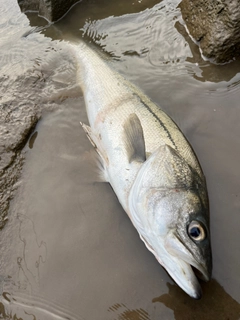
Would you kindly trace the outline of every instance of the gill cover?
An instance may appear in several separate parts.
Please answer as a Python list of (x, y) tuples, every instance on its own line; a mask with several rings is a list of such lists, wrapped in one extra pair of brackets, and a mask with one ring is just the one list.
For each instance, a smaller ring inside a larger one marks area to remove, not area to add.
[(174, 149), (167, 145), (163, 145), (158, 148), (142, 165), (132, 186), (129, 197), (129, 209), (132, 221), (146, 245), (179, 286), (191, 296), (195, 298), (201, 297), (201, 289), (196, 277), (191, 267), (194, 266), (198, 271), (201, 278), (207, 281), (210, 277), (212, 268), (208, 208), (208, 200), (204, 175), (200, 176), (195, 169), (190, 167), (187, 163)]

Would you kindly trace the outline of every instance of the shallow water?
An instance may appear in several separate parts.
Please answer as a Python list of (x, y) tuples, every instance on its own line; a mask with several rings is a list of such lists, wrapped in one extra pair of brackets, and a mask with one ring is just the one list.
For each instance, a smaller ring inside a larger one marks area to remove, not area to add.
[[(74, 89), (74, 64), (61, 42), (61, 57), (41, 53), (41, 45), (32, 51), (33, 55), (38, 53), (41, 59), (39, 67), (47, 78), (46, 85), (40, 88), (37, 96), (42, 109), (49, 109), (49, 101), (60, 99), (52, 112), (44, 112), (42, 118), (25, 147), (26, 159), (17, 193), (11, 204), (8, 223), (1, 233), (0, 238), (1, 261), (0, 266), (2, 301), (0, 305), (0, 318), (13, 319), (15, 314), (18, 319), (97, 319), (101, 320), (212, 319), (240, 319), (240, 244), (238, 240), (240, 219), (239, 165), (240, 153), (239, 137), (240, 133), (240, 60), (223, 66), (216, 66), (202, 60), (197, 46), (191, 41), (184, 28), (177, 1), (122, 1), (118, 4), (100, 0), (79, 3), (59, 22), (45, 29), (44, 33), (53, 39), (75, 40), (83, 36), (86, 42), (94, 42), (108, 54), (109, 64), (136, 84), (175, 119), (189, 140), (199, 158), (207, 179), (211, 213), (211, 232), (213, 256), (213, 281), (202, 284), (204, 295), (200, 301), (194, 301), (177, 287), (143, 244), (109, 185), (96, 181), (95, 169), (89, 160), (91, 147), (78, 121), (87, 122), (83, 99), (80, 92)], [(45, 20), (38, 18), (33, 12), (28, 15), (32, 26), (45, 25)], [(36, 43), (29, 42), (24, 49), (14, 38), (15, 45), (26, 57), (27, 47), (35, 48)], [(33, 87), (29, 87), (26, 95), (32, 96)], [(24, 28), (15, 23), (15, 30)], [(41, 38), (43, 48), (47, 41)], [(11, 45), (11, 36), (8, 40)]]

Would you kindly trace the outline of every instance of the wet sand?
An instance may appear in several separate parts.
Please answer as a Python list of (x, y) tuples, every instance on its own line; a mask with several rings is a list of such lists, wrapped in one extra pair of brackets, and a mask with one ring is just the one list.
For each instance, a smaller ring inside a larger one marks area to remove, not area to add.
[[(172, 319), (182, 320), (195, 319), (240, 319), (240, 245), (238, 240), (240, 217), (239, 171), (238, 166), (240, 157), (239, 138), (240, 62), (236, 61), (226, 66), (215, 66), (201, 59), (197, 46), (191, 42), (184, 29), (176, 3), (149, 1), (149, 9), (143, 8), (141, 3), (124, 4), (124, 10), (101, 1), (92, 1), (76, 5), (67, 16), (44, 32), (49, 38), (66, 40), (84, 36), (85, 41), (93, 41), (110, 53), (109, 64), (136, 84), (168, 113), (172, 116), (184, 132), (197, 154), (206, 176), (209, 192), (211, 215), (211, 233), (213, 256), (213, 280), (208, 283), (202, 283), (204, 297), (198, 301), (193, 300), (178, 288), (143, 244), (109, 185), (98, 181), (89, 153), (92, 148), (78, 122), (87, 122), (84, 102), (80, 92), (74, 91), (74, 97), (63, 98), (51, 112), (44, 112), (41, 119), (31, 135), (25, 147), (26, 158), (16, 195), (11, 203), (8, 222), (0, 236), (1, 260), (0, 269), (2, 292), (0, 316), (11, 319), (15, 316), (24, 319), (57, 319), (139, 320)], [(34, 14), (28, 14), (32, 25), (43, 24)], [(46, 61), (51, 80), (51, 70), (56, 70), (52, 61)], [(51, 86), (51, 96), (58, 93), (57, 86)], [(64, 54), (64, 67), (68, 69), (68, 57)], [(59, 80), (61, 73), (59, 68), (53, 75)], [(74, 67), (69, 57), (69, 69)], [(73, 92), (64, 87), (65, 92)]]

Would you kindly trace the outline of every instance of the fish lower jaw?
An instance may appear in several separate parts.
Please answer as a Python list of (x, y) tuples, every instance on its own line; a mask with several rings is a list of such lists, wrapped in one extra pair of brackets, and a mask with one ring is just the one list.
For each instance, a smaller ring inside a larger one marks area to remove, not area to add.
[(165, 269), (178, 286), (182, 288), (182, 290), (186, 293), (191, 297), (195, 299), (200, 299), (202, 296), (202, 290), (197, 278), (191, 265), (184, 262), (182, 262), (181, 265), (182, 266), (180, 276), (179, 275), (176, 269), (174, 273), (173, 273), (168, 269), (164, 267)]
[[(151, 251), (155, 256), (157, 260), (162, 266), (177, 285), (191, 297), (195, 299), (200, 299), (202, 296), (202, 290), (196, 275), (194, 271), (197, 269), (189, 263), (177, 257), (172, 255), (163, 247), (159, 254), (151, 248)], [(198, 270), (199, 274), (201, 272)]]

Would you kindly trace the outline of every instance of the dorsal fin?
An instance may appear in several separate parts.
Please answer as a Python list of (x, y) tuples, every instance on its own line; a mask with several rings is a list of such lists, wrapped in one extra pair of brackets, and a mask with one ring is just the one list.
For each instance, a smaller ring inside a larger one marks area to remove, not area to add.
[(108, 158), (106, 153), (102, 147), (98, 137), (91, 128), (87, 125), (80, 122), (81, 125), (91, 143), (95, 149), (99, 157), (93, 156), (93, 153), (89, 152), (90, 157), (89, 158), (96, 160), (94, 161), (97, 165), (98, 169), (98, 177), (101, 181), (105, 181), (107, 182), (109, 181), (108, 177), (107, 168), (109, 163)]
[(134, 161), (140, 162), (144, 162), (146, 159), (145, 143), (144, 139), (143, 130), (141, 123), (138, 117), (135, 113), (131, 113), (125, 122), (123, 126), (125, 135), (125, 142), (128, 155), (128, 158), (130, 163)]

